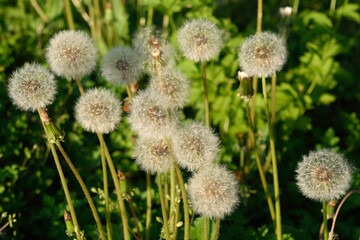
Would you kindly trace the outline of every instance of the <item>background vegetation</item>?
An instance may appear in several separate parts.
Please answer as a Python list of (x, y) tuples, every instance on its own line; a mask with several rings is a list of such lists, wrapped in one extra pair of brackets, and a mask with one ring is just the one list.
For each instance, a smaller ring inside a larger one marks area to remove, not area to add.
[[(360, 58), (359, 3), (346, 0), (338, 0), (335, 11), (329, 11), (330, 1), (300, 0), (298, 12), (285, 21), (279, 14), (279, 7), (292, 6), (294, 1), (285, 0), (264, 2), (263, 17), (263, 30), (278, 32), (280, 28), (286, 32), (289, 58), (285, 67), (278, 75), (276, 93), (276, 132), (283, 225), (283, 232), (287, 239), (317, 239), (322, 219), (320, 204), (307, 199), (298, 191), (294, 178), (294, 170), (298, 161), (312, 149), (327, 148), (343, 153), (358, 169), (360, 153), (360, 80)], [(81, 29), (91, 34), (96, 41), (101, 58), (111, 46), (131, 44), (131, 38), (141, 23), (152, 22), (159, 27), (164, 26), (172, 42), (177, 46), (177, 29), (188, 19), (202, 17), (212, 20), (223, 30), (226, 43), (218, 58), (207, 65), (207, 72), (212, 125), (222, 140), (219, 161), (235, 172), (241, 183), (240, 194), (241, 204), (234, 213), (222, 222), (220, 239), (273, 239), (274, 233), (253, 155), (246, 152), (246, 145), (248, 128), (243, 101), (237, 97), (238, 82), (236, 78), (238, 67), (237, 51), (245, 37), (255, 33), (257, 1), (240, 0), (226, 1), (195, 0), (191, 1), (169, 0), (103, 0), (96, 8), (96, 1), (85, 1), (72, 0), (71, 5), (75, 29)], [(64, 1), (26, 0), (9, 1), (0, 0), (0, 199), (0, 212), (16, 213), (17, 222), (1, 232), (0, 239), (65, 239), (63, 212), (66, 202), (49, 148), (45, 141), (40, 121), (36, 114), (22, 112), (14, 107), (8, 98), (6, 86), (10, 74), (25, 63), (35, 61), (45, 64), (44, 50), (51, 37), (60, 30), (70, 28), (64, 9)], [(64, 146), (89, 188), (93, 188), (93, 196), (97, 204), (101, 217), (105, 219), (103, 200), (101, 193), (102, 182), (100, 148), (95, 135), (84, 131), (73, 119), (74, 103), (80, 94), (74, 81), (58, 78), (58, 96), (56, 102), (49, 107), (49, 112), (55, 122), (63, 128), (66, 133)], [(139, 171), (132, 157), (134, 137), (125, 118), (117, 131), (106, 136), (116, 167), (124, 171), (133, 188), (133, 201), (140, 222), (145, 223), (146, 195), (145, 172)], [(203, 95), (200, 65), (185, 59), (179, 54), (179, 67), (191, 80), (192, 88), (190, 99), (183, 112), (182, 118), (204, 121)], [(96, 239), (97, 230), (80, 187), (68, 168), (64, 166), (80, 224), (89, 239)], [(343, 207), (335, 230), (342, 239), (360, 239), (359, 216), (353, 213), (360, 208), (359, 196), (352, 196)], [(267, 156), (268, 131), (266, 126), (263, 100), (260, 94), (256, 102), (257, 137), (268, 179), (268, 184), (272, 188), (270, 160)], [(83, 80), (85, 87), (107, 86), (123, 100), (126, 96), (126, 90), (122, 87), (116, 88), (105, 82), (97, 70)], [(202, 230), (200, 218), (196, 215), (191, 230), (191, 239), (200, 239)], [(154, 185), (153, 217), (161, 215), (157, 190)], [(158, 239), (161, 224), (153, 220), (152, 239)], [(360, 189), (360, 173), (355, 172), (352, 189)], [(119, 240), (122, 236), (120, 224), (112, 224)], [(88, 14), (93, 26), (84, 20), (84, 13)], [(114, 212), (111, 218), (120, 223), (120, 217)], [(139, 84), (141, 89), (147, 82), (146, 75)], [(116, 197), (113, 192), (114, 208)], [(5, 217), (0, 226), (7, 222)]]

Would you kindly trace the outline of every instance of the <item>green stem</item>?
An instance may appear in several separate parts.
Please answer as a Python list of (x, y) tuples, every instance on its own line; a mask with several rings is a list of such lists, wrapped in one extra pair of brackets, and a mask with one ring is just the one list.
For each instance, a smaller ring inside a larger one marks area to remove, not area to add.
[(331, 0), (330, 7), (330, 16), (333, 16), (336, 6), (336, 0)]
[(102, 227), (101, 222), (99, 217), (92, 199), (88, 190), (86, 186), (78, 172), (63, 148), (59, 142), (55, 143), (63, 156), (68, 165), (75, 176), (81, 187), (89, 204), (91, 210), (96, 223), (101, 236), (101, 239), (106, 239), (105, 234)]
[(278, 178), (277, 162), (275, 148), (275, 139), (274, 130), (271, 122), (271, 118), (269, 110), (268, 99), (266, 88), (266, 81), (264, 76), (262, 76), (262, 83), (263, 93), (265, 105), (266, 115), (267, 119), (270, 138), (270, 146), (271, 154), (273, 169), (273, 176), (274, 186), (275, 200), (276, 230), (277, 240), (281, 240), (282, 238), (281, 214), (280, 203), (279, 183)]
[(265, 176), (262, 165), (260, 159), (259, 153), (258, 151), (256, 142), (255, 137), (253, 124), (250, 115), (249, 103), (246, 103), (246, 109), (248, 117), (249, 127), (250, 132), (251, 130), (251, 136), (252, 144), (254, 149), (257, 166), (259, 173), (262, 185), (265, 193), (269, 208), (272, 221), (275, 226), (275, 212), (273, 203), (267, 184)]
[(150, 240), (150, 236), (151, 222), (151, 210), (152, 206), (151, 197), (151, 178), (149, 173), (146, 173), (146, 179), (147, 185), (146, 189), (147, 195), (147, 200), (146, 217), (146, 240)]
[(258, 0), (257, 16), (257, 26), (256, 31), (257, 33), (261, 32), (262, 28), (262, 24), (263, 12), (263, 2), (262, 0)]
[[(178, 227), (176, 225), (178, 222), (180, 210), (180, 201), (177, 201), (176, 204), (175, 221), (174, 219), (175, 223), (175, 227), (173, 235), (173, 240), (176, 240), (177, 239)], [(180, 198), (179, 194), (178, 197), (179, 198)]]
[(112, 240), (112, 227), (110, 215), (109, 204), (109, 196), (108, 187), (107, 170), (105, 154), (104, 146), (101, 143), (101, 158), (102, 162), (103, 180), (104, 193), (105, 201), (106, 218), (106, 222), (107, 234), (109, 240)]
[(169, 210), (170, 222), (172, 230), (172, 232), (174, 232), (176, 227), (175, 216), (175, 202), (176, 178), (176, 173), (175, 168), (171, 168), (170, 173), (170, 205)]
[(71, 30), (75, 29), (74, 24), (73, 15), (71, 9), (70, 0), (63, 0), (64, 7), (67, 23), (70, 30)]
[(169, 208), (169, 198), (168, 200), (169, 192), (168, 176), (168, 174), (166, 173), (164, 173), (164, 192), (165, 208), (167, 212)]
[(300, 0), (294, 0), (293, 9), (293, 15), (295, 16), (297, 14)]
[(126, 210), (122, 193), (119, 182), (114, 165), (111, 156), (109, 152), (102, 134), (98, 133), (97, 134), (101, 145), (102, 144), (103, 144), (105, 152), (106, 159), (110, 170), (115, 187), (116, 192), (121, 212), (121, 216), (123, 225), (123, 230), (124, 238), (125, 240), (129, 240), (130, 239), (128, 229), (129, 228), (128, 223), (128, 219), (126, 214)]
[(273, 125), (274, 126), (276, 119), (276, 83), (277, 77), (275, 73), (272, 77), (271, 84), (271, 109), (271, 117)]
[(323, 200), (323, 216), (324, 232), (324, 240), (328, 240), (328, 233), (327, 218), (327, 204), (325, 198)]
[(81, 82), (80, 78), (77, 76), (75, 77), (76, 81), (76, 82), (78, 86), (79, 90), (82, 96), (84, 94), (84, 90), (82, 85)]
[(184, 182), (180, 168), (176, 164), (175, 168), (177, 176), (177, 178), (181, 188), (183, 202), (184, 208), (184, 240), (188, 240), (189, 238), (189, 209), (187, 195)]
[(151, 26), (153, 21), (154, 8), (153, 7), (149, 7), (148, 11), (147, 20), (147, 26)]
[(217, 217), (216, 220), (216, 227), (215, 231), (214, 240), (217, 240), (219, 236), (220, 230), (220, 218)]
[(130, 103), (131, 103), (133, 98), (131, 90), (129, 84), (126, 84), (126, 88)]
[(58, 172), (60, 177), (61, 182), (66, 198), (69, 208), (72, 220), (74, 225), (74, 229), (76, 234), (76, 238), (79, 240), (81, 240), (80, 229), (75, 212), (72, 202), (71, 198), (67, 185), (64, 174), (63, 173), (61, 165), (59, 161), (59, 159), (55, 149), (54, 144), (49, 142), (50, 148), (52, 152), (57, 169)]
[(165, 206), (165, 201), (163, 193), (161, 181), (161, 176), (159, 172), (157, 178), (158, 182), (158, 186), (160, 198), (162, 214), (163, 216), (163, 224), (165, 232), (166, 238), (168, 240), (170, 240), (170, 235), (169, 231), (168, 224), (167, 212)]
[(203, 240), (208, 240), (208, 229), (209, 227), (208, 222), (208, 218), (203, 216)]
[(209, 108), (208, 95), (207, 84), (206, 77), (205, 64), (202, 60), (201, 64), (202, 74), (203, 82), (204, 92), (204, 96), (205, 112), (206, 126), (209, 127), (210, 127), (210, 112)]

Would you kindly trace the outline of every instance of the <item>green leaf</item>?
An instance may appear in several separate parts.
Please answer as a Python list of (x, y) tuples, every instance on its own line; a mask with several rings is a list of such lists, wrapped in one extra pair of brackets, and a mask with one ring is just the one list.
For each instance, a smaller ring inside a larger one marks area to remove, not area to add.
[(319, 101), (321, 103), (325, 105), (328, 105), (336, 100), (336, 97), (334, 95), (327, 93), (325, 93), (321, 95)]

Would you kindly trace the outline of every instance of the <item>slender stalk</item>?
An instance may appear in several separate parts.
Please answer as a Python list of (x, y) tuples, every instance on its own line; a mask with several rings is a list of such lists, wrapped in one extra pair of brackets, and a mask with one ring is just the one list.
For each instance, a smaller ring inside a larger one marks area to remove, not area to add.
[(138, 225), (138, 221), (135, 210), (133, 205), (132, 198), (130, 197), (128, 197), (128, 200), (131, 210), (134, 220), (135, 226), (136, 226), (138, 239), (142, 240), (141, 233)]
[(153, 21), (154, 8), (153, 7), (149, 7), (151, 8), (148, 8), (147, 23), (147, 26), (151, 26)]
[(84, 94), (84, 90), (82, 85), (81, 82), (80, 78), (77, 76), (75, 78), (80, 92), (82, 96)]
[(176, 173), (175, 168), (171, 168), (170, 173), (170, 187), (171, 185), (170, 194), (170, 205), (169, 209), (170, 223), (172, 231), (173, 232), (175, 231), (176, 225), (174, 211), (175, 203), (175, 199), (176, 181)]
[(0, 233), (10, 224), (9, 220), (7, 223), (0, 228)]
[(30, 2), (32, 6), (38, 14), (42, 20), (42, 21), (46, 23), (47, 21), (48, 23), (49, 19), (46, 15), (42, 10), (38, 4), (36, 0), (30, 0)]
[(324, 233), (324, 240), (327, 240), (328, 238), (328, 234), (327, 219), (327, 204), (325, 198), (323, 201), (323, 217)]
[(71, 9), (70, 0), (63, 0), (64, 7), (65, 13), (66, 18), (69, 29), (73, 30), (74, 29), (75, 29), (74, 23), (73, 16)]
[(209, 108), (208, 95), (207, 84), (206, 77), (205, 64), (202, 60), (201, 64), (202, 74), (203, 79), (204, 95), (205, 113), (206, 126), (209, 127), (210, 127), (210, 113)]
[(277, 77), (275, 73), (272, 77), (271, 86), (271, 117), (273, 125), (274, 126), (276, 119), (276, 85)]
[(256, 142), (255, 137), (253, 124), (250, 115), (249, 103), (246, 103), (246, 109), (248, 117), (249, 127), (250, 132), (251, 130), (251, 136), (252, 144), (254, 149), (257, 166), (259, 173), (261, 181), (266, 197), (272, 221), (275, 226), (275, 212), (273, 203), (267, 184), (265, 176), (262, 165), (260, 159), (259, 153), (258, 151)]
[(109, 204), (109, 196), (108, 187), (107, 170), (105, 154), (104, 146), (101, 143), (101, 157), (102, 163), (103, 179), (103, 183), (105, 202), (106, 220), (107, 235), (109, 240), (112, 240), (112, 227), (110, 215)]
[(330, 15), (333, 16), (336, 6), (336, 0), (331, 0), (330, 7)]
[(98, 133), (97, 133), (100, 143), (103, 144), (105, 152), (106, 159), (110, 170), (115, 187), (116, 192), (121, 212), (121, 215), (123, 226), (124, 240), (129, 240), (130, 239), (128, 229), (129, 228), (128, 223), (128, 219), (126, 214), (126, 210), (122, 193), (119, 182), (114, 165), (110, 154), (108, 150), (104, 139), (102, 134)]
[(146, 180), (147, 184), (146, 188), (147, 196), (147, 200), (146, 217), (146, 240), (150, 240), (150, 236), (151, 222), (151, 210), (152, 206), (151, 197), (151, 178), (149, 173), (146, 173)]
[(189, 238), (189, 209), (187, 195), (184, 182), (180, 168), (176, 164), (175, 168), (177, 176), (177, 178), (181, 188), (183, 202), (184, 208), (184, 240), (188, 240)]
[(262, 84), (265, 107), (268, 125), (270, 137), (270, 145), (272, 161), (273, 169), (274, 192), (275, 194), (275, 204), (276, 226), (276, 232), (277, 240), (281, 240), (282, 238), (281, 214), (280, 203), (279, 183), (278, 178), (277, 162), (275, 148), (275, 138), (273, 126), (272, 127), (271, 119), (269, 111), (268, 98), (266, 88), (266, 81), (264, 76), (262, 76)]
[(56, 144), (62, 155), (78, 181), (83, 191), (88, 202), (94, 218), (100, 233), (102, 239), (106, 240), (105, 234), (102, 227), (101, 222), (99, 217), (92, 199), (88, 190), (86, 186), (78, 172), (63, 148), (59, 142), (56, 143)]
[[(342, 206), (344, 204), (348, 197), (350, 197), (353, 193), (357, 193), (360, 194), (360, 191), (358, 190), (353, 190), (349, 192), (348, 192), (344, 198), (342, 200), (337, 208), (336, 212), (333, 219), (331, 230), (329, 234), (329, 240), (332, 240), (332, 238), (336, 222), (337, 218), (337, 217)], [(328, 239), (323, 238), (326, 240)]]
[[(175, 227), (173, 235), (173, 240), (176, 240), (177, 239), (178, 227), (176, 225), (178, 223), (180, 210), (180, 201), (177, 201), (176, 205), (175, 220), (174, 220), (175, 222)], [(180, 198), (179, 194), (178, 197), (179, 198)]]
[(208, 218), (203, 216), (203, 240), (208, 240), (209, 236), (208, 238), (208, 230), (209, 226), (208, 222)]
[(164, 193), (165, 207), (167, 212), (169, 208), (169, 200), (168, 198), (169, 194), (169, 190), (168, 175), (167, 173), (164, 173)]
[(217, 217), (216, 220), (216, 227), (215, 231), (214, 240), (217, 240), (219, 236), (220, 230), (220, 218)]
[(69, 208), (71, 217), (74, 225), (74, 229), (76, 234), (76, 238), (79, 240), (81, 240), (80, 229), (75, 212), (72, 202), (71, 198), (67, 185), (58, 156), (56, 150), (54, 146), (54, 144), (49, 142), (50, 148), (52, 152), (54, 159), (60, 178), (61, 182), (65, 195)]
[(165, 232), (166, 238), (168, 240), (170, 239), (170, 235), (169, 231), (168, 224), (167, 212), (165, 206), (165, 201), (163, 193), (161, 181), (161, 176), (159, 172), (157, 178), (158, 182), (158, 186), (160, 198), (162, 212), (163, 218), (163, 224)]
[(257, 26), (256, 31), (257, 33), (261, 32), (262, 26), (263, 10), (263, 2), (262, 0), (258, 0), (257, 16)]
[(97, 36), (100, 40), (102, 37), (102, 30), (101, 32), (102, 27), (101, 20), (101, 16), (100, 5), (99, 0), (95, 0), (93, 1), (94, 3), (94, 10), (95, 16), (96, 30)]
[(300, 0), (294, 0), (293, 9), (293, 15), (295, 16), (297, 14)]
[(127, 93), (130, 101), (131, 103), (133, 98), (132, 93), (130, 87), (127, 83), (126, 86)]

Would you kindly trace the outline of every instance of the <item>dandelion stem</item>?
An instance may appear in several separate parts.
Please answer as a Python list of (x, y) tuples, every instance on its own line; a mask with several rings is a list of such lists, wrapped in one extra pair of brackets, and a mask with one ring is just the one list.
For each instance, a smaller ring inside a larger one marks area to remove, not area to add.
[(323, 216), (324, 232), (324, 240), (328, 240), (328, 234), (327, 219), (327, 204), (325, 198), (323, 200)]
[(272, 221), (275, 227), (275, 212), (273, 203), (267, 184), (265, 176), (262, 165), (261, 163), (259, 154), (256, 143), (254, 129), (250, 114), (249, 104), (247, 102), (246, 105), (246, 109), (248, 117), (249, 127), (251, 134), (249, 134), (251, 138), (253, 147), (254, 149), (257, 166), (259, 173), (261, 181), (266, 197)]
[(258, 0), (257, 16), (257, 26), (256, 31), (257, 33), (261, 32), (262, 26), (263, 9), (263, 2), (262, 0)]
[(168, 175), (167, 173), (164, 173), (164, 192), (165, 208), (167, 212), (169, 208), (169, 200), (168, 198), (169, 194), (169, 190)]
[(102, 162), (103, 180), (104, 195), (105, 201), (106, 220), (107, 235), (109, 240), (112, 240), (112, 227), (110, 215), (109, 204), (109, 196), (108, 187), (107, 170), (105, 154), (105, 152), (103, 144), (99, 144), (101, 145), (101, 156)]
[[(176, 204), (176, 209), (174, 223), (175, 221), (175, 227), (173, 235), (173, 240), (176, 240), (177, 238), (178, 229), (177, 225), (179, 218), (180, 206), (179, 202), (180, 204), (180, 201), (177, 201)], [(178, 199), (180, 199), (180, 195), (178, 194), (177, 193)]]
[(146, 189), (147, 195), (147, 200), (146, 217), (146, 240), (150, 240), (150, 236), (151, 222), (151, 210), (152, 206), (151, 197), (151, 178), (149, 173), (146, 173), (146, 179), (147, 185)]
[(277, 163), (275, 147), (275, 140), (274, 129), (272, 125), (271, 118), (269, 110), (268, 99), (266, 88), (266, 80), (264, 76), (262, 76), (262, 83), (263, 93), (265, 105), (266, 114), (268, 126), (270, 138), (270, 146), (271, 154), (273, 169), (274, 192), (275, 194), (275, 204), (276, 226), (276, 232), (277, 240), (281, 240), (282, 238), (281, 214), (280, 204), (280, 200), (279, 185), (278, 176)]
[(157, 180), (158, 180), (158, 184), (160, 199), (162, 212), (163, 218), (163, 226), (165, 231), (166, 239), (168, 240), (170, 239), (170, 235), (168, 225), (167, 212), (165, 206), (165, 201), (163, 193), (161, 181), (161, 177), (160, 173), (158, 173)]
[(65, 11), (66, 18), (69, 29), (71, 30), (75, 29), (73, 17), (71, 9), (70, 0), (63, 0)]
[(220, 218), (216, 217), (216, 227), (215, 231), (214, 240), (217, 240), (219, 236), (220, 230)]
[(300, 0), (294, 0), (293, 9), (293, 15), (295, 16), (297, 14)]
[(180, 185), (181, 189), (183, 202), (184, 208), (184, 240), (188, 240), (189, 238), (189, 209), (187, 195), (184, 182), (180, 168), (176, 165), (175, 167), (178, 181)]
[(106, 239), (105, 234), (102, 227), (101, 222), (95, 207), (94, 203), (86, 186), (84, 182), (73, 164), (63, 148), (59, 142), (56, 143), (56, 144), (62, 155), (73, 173), (74, 174), (82, 189), (88, 202), (94, 218), (101, 236), (101, 239)]
[(128, 84), (126, 84), (126, 88), (127, 92), (130, 102), (132, 102), (132, 98), (133, 98), (131, 91), (131, 90)]
[(276, 119), (276, 85), (277, 77), (275, 73), (272, 77), (271, 86), (271, 116), (273, 127), (274, 127)]
[(203, 240), (208, 240), (208, 227), (209, 229), (208, 219), (207, 217), (203, 216)]
[(84, 94), (84, 90), (82, 85), (81, 82), (80, 78), (77, 76), (75, 78), (80, 92), (82, 96)]
[(76, 234), (76, 238), (79, 240), (81, 240), (80, 229), (75, 212), (72, 202), (71, 198), (67, 185), (64, 174), (62, 170), (61, 164), (60, 164), (58, 156), (55, 149), (54, 144), (49, 142), (50, 148), (52, 152), (54, 159), (60, 178), (61, 182), (65, 195), (69, 208), (72, 220), (74, 225), (74, 229)]
[(210, 115), (209, 108), (208, 95), (207, 84), (206, 77), (205, 64), (202, 60), (201, 64), (202, 74), (203, 82), (204, 92), (204, 96), (205, 112), (206, 126), (209, 127), (210, 127)]
[(133, 204), (131, 196), (130, 197), (129, 195), (128, 200), (130, 206), (131, 212), (133, 216), (135, 225), (137, 230), (138, 239), (142, 240), (141, 233), (139, 228), (138, 221), (135, 210)]
[(105, 152), (106, 159), (110, 170), (115, 187), (116, 192), (120, 208), (123, 227), (124, 238), (125, 240), (129, 240), (130, 239), (128, 229), (128, 219), (126, 214), (126, 210), (123, 197), (122, 198), (122, 193), (119, 182), (114, 165), (110, 154), (108, 150), (104, 139), (102, 134), (98, 133), (97, 134), (101, 145), (102, 144), (103, 144)]
[(172, 232), (174, 232), (176, 227), (175, 217), (174, 213), (175, 201), (176, 180), (176, 172), (174, 166), (170, 171), (170, 187), (171, 185), (170, 194), (170, 205), (169, 209), (170, 223), (172, 230)]

